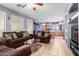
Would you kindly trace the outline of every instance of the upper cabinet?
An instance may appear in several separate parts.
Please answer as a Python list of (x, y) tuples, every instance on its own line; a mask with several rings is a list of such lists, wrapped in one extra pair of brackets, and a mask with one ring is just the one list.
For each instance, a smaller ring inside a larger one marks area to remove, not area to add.
[(70, 14), (74, 12), (77, 12), (78, 10), (78, 3), (74, 3), (73, 5), (72, 3), (69, 11), (69, 15)]
[(68, 23), (72, 21), (76, 18), (77, 18), (79, 13), (78, 10), (78, 3), (71, 3), (68, 8), (66, 13), (67, 17), (68, 21), (67, 19)]

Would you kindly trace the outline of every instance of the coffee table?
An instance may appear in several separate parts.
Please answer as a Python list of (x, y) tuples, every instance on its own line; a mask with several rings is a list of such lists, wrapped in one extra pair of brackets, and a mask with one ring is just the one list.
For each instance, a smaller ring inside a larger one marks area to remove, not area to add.
[(41, 48), (42, 45), (38, 43), (35, 43), (31, 45), (30, 46), (32, 53), (36, 52), (37, 51)]
[(39, 50), (41, 46), (42, 45), (38, 42), (34, 43), (36, 42), (34, 42), (27, 44), (27, 40), (25, 43), (24, 41), (24, 45), (25, 45), (31, 48), (32, 53), (33, 53)]

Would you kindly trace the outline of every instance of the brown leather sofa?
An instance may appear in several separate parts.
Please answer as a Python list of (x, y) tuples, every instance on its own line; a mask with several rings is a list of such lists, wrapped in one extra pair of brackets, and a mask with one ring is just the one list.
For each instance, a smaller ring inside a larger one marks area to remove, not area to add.
[(28, 47), (18, 50), (11, 48), (8, 47), (4, 45), (0, 45), (0, 56), (28, 56), (32, 54), (30, 53), (32, 53), (30, 48)]
[[(11, 48), (16, 48), (24, 44), (24, 40), (25, 41), (29, 39), (33, 37), (29, 36), (31, 35), (23, 37), (23, 33), (25, 32), (3, 32), (3, 36), (6, 41), (7, 42), (3, 43), (5, 45)], [(11, 34), (10, 36), (12, 37), (7, 38), (5, 35), (7, 34)], [(14, 37), (12, 34), (15, 34)], [(9, 40), (9, 38), (10, 38), (10, 39)]]
[(0, 37), (0, 56), (27, 56), (31, 55), (32, 51), (31, 52), (31, 48), (26, 46), (26, 47), (18, 50), (18, 49), (11, 48), (4, 45), (3, 46), (2, 39)]
[(36, 36), (35, 37), (36, 39), (40, 39), (40, 42), (45, 43), (50, 43), (51, 36), (50, 32), (38, 31)]

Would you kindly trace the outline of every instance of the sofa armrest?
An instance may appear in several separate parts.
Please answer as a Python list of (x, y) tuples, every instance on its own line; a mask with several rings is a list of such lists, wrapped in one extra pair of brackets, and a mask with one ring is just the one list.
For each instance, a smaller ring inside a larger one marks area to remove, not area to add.
[(3, 47), (7, 48), (6, 49), (1, 51), (0, 54), (0, 56), (28, 56), (32, 53), (30, 48), (28, 47), (23, 48), (19, 50), (11, 48), (9, 48), (3, 45)]
[(4, 38), (3, 38), (0, 40), (0, 44), (2, 44), (7, 45), (5, 44), (11, 40)]

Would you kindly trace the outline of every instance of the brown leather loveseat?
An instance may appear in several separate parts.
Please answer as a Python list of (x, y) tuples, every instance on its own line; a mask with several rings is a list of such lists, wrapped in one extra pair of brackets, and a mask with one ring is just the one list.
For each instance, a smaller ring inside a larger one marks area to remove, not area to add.
[(36, 37), (36, 39), (40, 39), (40, 42), (45, 43), (50, 43), (51, 36), (50, 32), (38, 31)]

